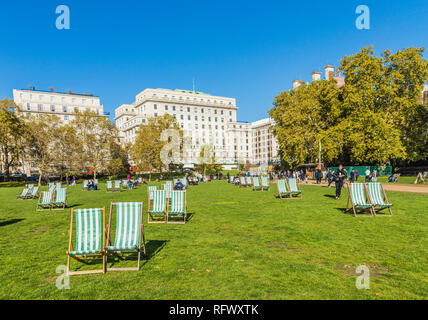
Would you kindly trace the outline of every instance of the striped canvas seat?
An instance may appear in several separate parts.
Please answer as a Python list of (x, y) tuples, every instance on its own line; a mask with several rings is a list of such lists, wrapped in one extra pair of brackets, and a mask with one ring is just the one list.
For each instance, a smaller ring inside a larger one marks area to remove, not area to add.
[(39, 187), (33, 187), (29, 193), (30, 194), (25, 197), (32, 199), (36, 198), (39, 190)]
[(38, 204), (38, 206), (45, 207), (50, 207), (52, 203), (53, 193), (52, 191), (47, 191), (42, 193), (41, 200)]
[(48, 185), (50, 190), (52, 188), (56, 185), (54, 183), (49, 183)]
[(34, 184), (29, 184), (28, 186), (28, 190), (29, 188), (30, 190), (34, 188)]
[(95, 185), (98, 185), (99, 183), (98, 179), (95, 179), (94, 182)]
[(258, 177), (254, 177), (253, 180), (254, 191), (255, 190), (260, 190), (262, 189), (260, 184), (259, 179)]
[(263, 176), (261, 178), (262, 188), (265, 189), (269, 189), (270, 186), (269, 185), (267, 177)]
[(165, 190), (158, 190), (156, 191), (152, 191), (151, 194), (152, 200), (152, 204), (150, 212), (151, 215), (164, 215), (166, 212), (166, 194)]
[(240, 177), (241, 186), (246, 186), (246, 181), (245, 177)]
[(55, 201), (52, 203), (55, 205), (64, 205), (66, 202), (66, 189), (64, 188), (60, 188), (56, 190), (56, 194)]
[(234, 183), (233, 182), (235, 178), (234, 176), (230, 176), (230, 183)]
[(382, 192), (380, 183), (368, 183), (368, 192), (372, 205), (373, 205), (380, 208), (388, 208), (392, 207), (392, 204), (386, 203), (385, 203)]
[(55, 189), (55, 185), (54, 184), (50, 184), (49, 187), (48, 191), (53, 193)]
[(114, 183), (114, 188), (118, 190), (121, 188), (121, 185), (119, 180), (116, 180)]
[(83, 189), (88, 189), (88, 180), (84, 180), (83, 185)]
[(149, 198), (150, 196), (150, 201), (151, 201), (154, 199), (152, 198), (153, 196), (152, 192), (155, 191), (157, 191), (157, 187), (155, 186), (149, 186), (148, 188)]
[(28, 195), (26, 194), (29, 194), (29, 190), (30, 189), (26, 188), (22, 190), (21, 194), (16, 197), (19, 198), (24, 198)]
[(174, 215), (179, 215), (184, 214), (185, 202), (185, 191), (172, 191), (171, 204), (171, 206), (169, 210), (169, 214)]
[(108, 251), (134, 251), (140, 247), (141, 214), (142, 208), (142, 202), (137, 202), (133, 203), (116, 203), (116, 227), (115, 240), (114, 245), (105, 247)]
[(367, 203), (365, 193), (364, 184), (362, 183), (351, 183), (350, 185), (350, 189), (351, 197), (353, 204), (356, 208), (362, 208), (364, 209), (372, 207), (372, 205)]
[(277, 183), (278, 191), (279, 195), (288, 195), (292, 192), (287, 191), (286, 184), (285, 185), (285, 180), (278, 180)]
[(247, 184), (248, 186), (252, 186), (253, 182), (252, 183), (253, 179), (252, 177), (248, 177), (246, 178)]
[(107, 191), (109, 191), (113, 190), (113, 185), (112, 181), (107, 181), (107, 183), (106, 187)]
[(166, 181), (165, 185), (166, 184), (168, 185), (171, 186), (172, 189), (173, 185), (173, 181)]
[(290, 189), (290, 192), (294, 194), (299, 194), (302, 192), (298, 189), (297, 184), (297, 180), (294, 178), (289, 178), (288, 181)]
[(103, 229), (102, 216), (101, 209), (80, 209), (74, 211), (76, 224), (76, 240), (74, 250), (69, 253), (71, 255), (85, 255), (98, 254), (102, 252), (102, 239)]
[(184, 187), (187, 187), (187, 181), (186, 177), (183, 178), (179, 180), (182, 182), (182, 183)]
[(58, 189), (62, 188), (62, 184), (60, 183), (56, 183), (56, 189)]

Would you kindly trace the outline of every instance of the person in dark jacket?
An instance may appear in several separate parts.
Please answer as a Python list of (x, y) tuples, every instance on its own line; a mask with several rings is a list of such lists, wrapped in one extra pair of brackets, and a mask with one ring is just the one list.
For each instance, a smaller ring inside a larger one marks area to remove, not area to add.
[(346, 180), (347, 176), (347, 172), (343, 167), (342, 165), (339, 165), (338, 170), (335, 172), (334, 177), (336, 188), (336, 200), (340, 199), (342, 189)]

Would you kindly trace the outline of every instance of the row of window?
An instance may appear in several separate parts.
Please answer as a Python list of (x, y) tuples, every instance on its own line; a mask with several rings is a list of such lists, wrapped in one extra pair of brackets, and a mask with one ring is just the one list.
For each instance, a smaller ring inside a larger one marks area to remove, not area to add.
[[(42, 111), (58, 112), (69, 113), (73, 113), (80, 110), (77, 108), (70, 108), (66, 106), (58, 106), (54, 105), (46, 106), (38, 103), (37, 107), (37, 111), (44, 112)], [(97, 109), (86, 108), (83, 110), (88, 111), (93, 111), (99, 114), (99, 110)], [(26, 108), (27, 111), (32, 111), (32, 107), (30, 103), (27, 103)]]
[[(71, 102), (72, 104), (76, 104), (78, 103), (83, 105), (88, 104), (88, 105), (92, 105), (96, 104), (96, 100), (94, 99), (88, 99), (82, 98), (84, 99), (71, 98), (61, 97), (61, 98), (53, 96), (49, 96), (49, 99), (45, 99), (46, 95), (39, 95), (38, 98), (39, 101), (45, 101), (66, 103)], [(21, 100), (27, 99), (31, 101), (33, 101), (33, 97), (37, 99), (37, 96), (36, 96), (32, 94), (28, 95), (28, 96), (21, 93), (20, 96)]]

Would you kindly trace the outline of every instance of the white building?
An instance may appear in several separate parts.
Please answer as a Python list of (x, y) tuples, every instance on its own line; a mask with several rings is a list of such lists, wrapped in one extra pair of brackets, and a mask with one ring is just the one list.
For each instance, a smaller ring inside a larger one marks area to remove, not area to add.
[(276, 162), (280, 160), (278, 152), (279, 146), (276, 138), (273, 134), (272, 129), (274, 122), (272, 118), (267, 118), (252, 123), (251, 128), (253, 140), (252, 141), (253, 163), (256, 164), (267, 164)]
[(92, 95), (71, 93), (63, 93), (51, 91), (43, 91), (32, 89), (27, 89), (19, 90), (13, 89), (13, 96), (15, 104), (19, 106), (22, 113), (25, 116), (48, 114), (57, 116), (65, 122), (71, 121), (74, 117), (73, 114), (77, 111), (82, 112), (87, 111), (91, 111), (101, 116), (108, 116), (108, 114), (104, 114), (103, 107), (100, 102), (100, 98)]
[[(250, 147), (251, 141), (250, 133), (245, 131), (249, 125), (237, 122), (237, 107), (235, 98), (215, 96), (204, 93), (184, 90), (154, 89), (146, 89), (137, 95), (134, 103), (122, 105), (116, 109), (115, 114), (116, 125), (121, 133), (121, 139), (124, 144), (135, 142), (136, 134), (140, 125), (147, 123), (149, 118), (170, 114), (176, 119), (180, 127), (184, 132), (186, 137), (192, 137), (192, 148), (185, 153), (184, 158), (189, 162), (196, 165), (199, 161), (202, 146), (209, 145), (213, 147), (216, 161), (220, 163), (227, 163), (234, 162), (238, 159), (245, 162), (250, 162), (252, 156)], [(230, 141), (239, 141), (240, 145), (236, 149), (230, 146)]]

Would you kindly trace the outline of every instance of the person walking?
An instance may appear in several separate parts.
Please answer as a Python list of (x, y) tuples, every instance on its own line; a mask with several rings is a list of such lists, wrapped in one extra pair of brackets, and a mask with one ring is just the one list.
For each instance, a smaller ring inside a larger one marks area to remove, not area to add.
[(344, 169), (342, 165), (339, 165), (337, 172), (336, 170), (334, 177), (335, 175), (336, 193), (336, 200), (340, 199), (342, 189), (344, 185), (344, 182), (347, 177), (347, 173), (345, 169)]
[(378, 175), (377, 170), (374, 170), (372, 174), (372, 180), (371, 178), (372, 182), (377, 182), (377, 179)]
[(329, 189), (331, 186), (332, 181), (333, 183), (333, 173), (331, 169), (329, 169), (327, 173), (327, 177), (328, 185)]
[(370, 182), (370, 177), (371, 173), (369, 168), (367, 168), (365, 172), (365, 182)]
[(355, 171), (356, 170), (352, 169), (350, 175), (350, 181), (352, 184), (355, 180)]
[(359, 175), (359, 171), (357, 171), (359, 170), (355, 171), (355, 181), (358, 181)]

